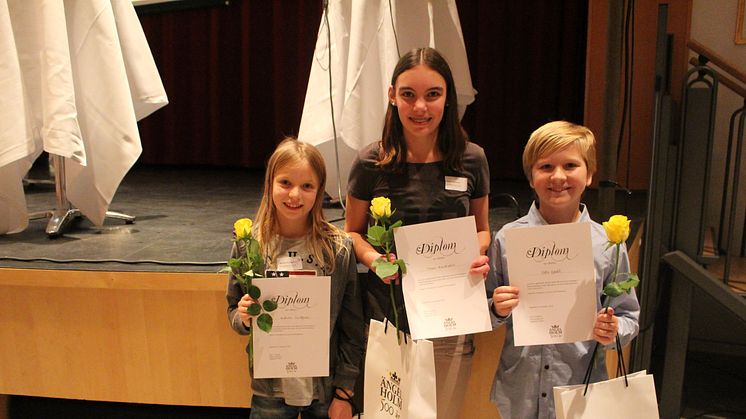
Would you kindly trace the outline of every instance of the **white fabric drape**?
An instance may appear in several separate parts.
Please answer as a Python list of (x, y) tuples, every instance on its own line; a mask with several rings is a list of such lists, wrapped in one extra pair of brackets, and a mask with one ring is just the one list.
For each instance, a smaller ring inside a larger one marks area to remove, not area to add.
[[(138, 19), (126, 13), (115, 14), (111, 0), (91, 0), (83, 1), (69, 0), (65, 3), (72, 61), (80, 123), (83, 130), (88, 161), (87, 165), (67, 164), (67, 190), (69, 201), (96, 225), (101, 225), (108, 207), (121, 180), (137, 159), (142, 151), (136, 120), (134, 95), (140, 108), (141, 95), (151, 98), (149, 105), (166, 105), (166, 97), (157, 72), (148, 71), (142, 75), (131, 69), (139, 58), (132, 56), (138, 44), (123, 44), (119, 40), (132, 41), (132, 32), (142, 32)], [(154, 90), (143, 94), (137, 87), (150, 87)], [(150, 55), (146, 42), (139, 46)]]
[(67, 195), (70, 202), (95, 224), (101, 225), (109, 205), (123, 177), (142, 152), (136, 121), (166, 104), (167, 98), (145, 38), (131, 2), (124, 0), (0, 0), (0, 85), (2, 89), (0, 127), (0, 234), (19, 232), (26, 228), (28, 218), (21, 180), (42, 150), (65, 157)]
[(26, 228), (28, 220), (22, 186), (23, 177), (42, 150), (66, 157), (81, 164), (85, 164), (86, 160), (81, 132), (78, 123), (63, 3), (55, 0), (0, 0), (0, 21), (2, 36), (1, 45), (3, 58), (0, 70), (3, 97), (2, 116), (0, 120), (0, 213), (0, 234), (18, 232)]
[(4, 109), (0, 114), (0, 233), (9, 232), (16, 232), (25, 229), (28, 221), (25, 212), (26, 205), (21, 182), (23, 175), (28, 169), (30, 165), (23, 160), (35, 151), (36, 146), (27, 128), (25, 118), (23, 94), (18, 56), (10, 23), (10, 17), (7, 2), (0, 0), (0, 93), (0, 109)]
[[(333, 197), (339, 197), (337, 179), (341, 181), (341, 193), (345, 193), (350, 164), (357, 151), (370, 142), (380, 139), (387, 103), (387, 93), (392, 73), (399, 58), (397, 50), (403, 54), (413, 48), (429, 46), (438, 50), (448, 61), (455, 79), (461, 117), (468, 104), (472, 103), (476, 92), (473, 88), (455, 0), (368, 0), (364, 1), (330, 0), (328, 10), (329, 29), (323, 16), (320, 27), (307, 89), (299, 132), (299, 140), (318, 146), (326, 159), (328, 176), (327, 193)], [(337, 174), (330, 104), (333, 99), (335, 121), (339, 143), (340, 169)], [(330, 97), (329, 79), (329, 53), (331, 57), (332, 88)], [(327, 37), (327, 30), (331, 31), (331, 44)]]
[(135, 111), (135, 118), (139, 121), (167, 104), (168, 100), (149, 47), (131, 0), (111, 0), (116, 24), (116, 28), (122, 50), (130, 92)]

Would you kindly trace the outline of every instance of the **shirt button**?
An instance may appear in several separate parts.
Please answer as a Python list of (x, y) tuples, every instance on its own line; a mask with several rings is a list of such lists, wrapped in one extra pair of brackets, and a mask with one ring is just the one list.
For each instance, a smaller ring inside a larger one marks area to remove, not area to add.
[(545, 365), (544, 368), (544, 369), (548, 370), (549, 369), (549, 365)]
[(546, 397), (547, 395), (547, 393), (543, 392), (541, 394), (542, 397)]

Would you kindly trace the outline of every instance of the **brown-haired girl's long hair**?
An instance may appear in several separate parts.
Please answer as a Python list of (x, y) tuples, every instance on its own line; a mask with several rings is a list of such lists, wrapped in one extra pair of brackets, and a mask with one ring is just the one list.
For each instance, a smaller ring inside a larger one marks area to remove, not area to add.
[(278, 170), (301, 162), (306, 162), (317, 177), (319, 183), (317, 192), (313, 206), (309, 214), (310, 231), (306, 238), (306, 246), (316, 261), (320, 261), (325, 274), (333, 273), (336, 255), (344, 249), (344, 241), (347, 235), (344, 231), (329, 223), (324, 219), (322, 208), (326, 179), (325, 163), (322, 156), (316, 147), (310, 144), (301, 142), (292, 137), (286, 137), (279, 145), (268, 160), (264, 183), (264, 188), (260, 205), (256, 215), (253, 232), (254, 236), (258, 241), (263, 255), (266, 259), (276, 260), (276, 254), (280, 238), (277, 211), (272, 199), (273, 181)]
[[(424, 65), (432, 69), (442, 76), (446, 83), (446, 104), (441, 122), (438, 129), (437, 143), (447, 169), (460, 170), (462, 166), (462, 159), (468, 138), (459, 121), (457, 94), (453, 77), (448, 63), (437, 50), (429, 47), (413, 49), (400, 58), (394, 70), (391, 81), (391, 86), (395, 88), (398, 77), (404, 72), (418, 65)], [(378, 161), (377, 165), (384, 169), (395, 171), (400, 170), (406, 161), (407, 149), (402, 126), (397, 107), (389, 103), (385, 118)]]

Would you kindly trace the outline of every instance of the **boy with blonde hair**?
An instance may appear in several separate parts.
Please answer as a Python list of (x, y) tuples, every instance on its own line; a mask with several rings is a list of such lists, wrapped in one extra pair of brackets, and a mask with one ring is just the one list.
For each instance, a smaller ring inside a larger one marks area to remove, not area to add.
[[(553, 386), (580, 384), (591, 359), (595, 342), (591, 340), (564, 344), (524, 346), (516, 347), (513, 340), (511, 311), (520, 303), (520, 289), (510, 285), (507, 267), (505, 230), (551, 224), (587, 222), (591, 224), (596, 286), (596, 305), (598, 310), (593, 330), (594, 340), (612, 349), (618, 333), (623, 346), (629, 343), (638, 332), (639, 305), (634, 291), (612, 299), (607, 313), (603, 308), (602, 291), (604, 286), (612, 280), (615, 260), (613, 248), (607, 249), (607, 238), (604, 228), (590, 218), (587, 208), (581, 202), (583, 192), (591, 183), (596, 169), (595, 138), (589, 128), (564, 121), (555, 121), (543, 125), (532, 133), (523, 153), (523, 169), (537, 197), (526, 216), (507, 224), (496, 234), (488, 254), (491, 265), (487, 284), (493, 329), (505, 324), (508, 329), (499, 365), (493, 383), (490, 399), (497, 404), (502, 418), (555, 418), (552, 390)], [(619, 272), (630, 272), (626, 246), (621, 245)], [(598, 382), (608, 378), (605, 368), (595, 367), (590, 382)]]

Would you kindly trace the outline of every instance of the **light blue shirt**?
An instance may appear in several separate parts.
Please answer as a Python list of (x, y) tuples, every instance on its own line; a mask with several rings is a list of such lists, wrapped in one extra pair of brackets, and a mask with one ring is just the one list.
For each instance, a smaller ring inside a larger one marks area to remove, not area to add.
[[(497, 404), (503, 418), (555, 418), (553, 386), (581, 384), (595, 345), (595, 340), (556, 345), (514, 346), (512, 317), (499, 318), (492, 309), (492, 292), (496, 287), (509, 284), (505, 243), (505, 230), (549, 224), (542, 218), (535, 202), (526, 216), (507, 224), (497, 233), (489, 250), (491, 268), (487, 281), (487, 286), (493, 329), (505, 323), (507, 328), (504, 346), (490, 395), (491, 400)], [(590, 222), (594, 259), (598, 310), (602, 309), (601, 290), (613, 277), (615, 251), (613, 246), (607, 249), (607, 237), (603, 226), (591, 220), (585, 205), (581, 205), (582, 210), (577, 222)], [(610, 305), (618, 319), (618, 332), (622, 345), (626, 345), (638, 334), (639, 305), (634, 289), (631, 294), (624, 294), (612, 299)], [(608, 379), (603, 350), (601, 346), (596, 357), (597, 361), (592, 374), (591, 383)], [(630, 272), (626, 246), (621, 245), (619, 272)], [(614, 348), (613, 344), (607, 348)]]

